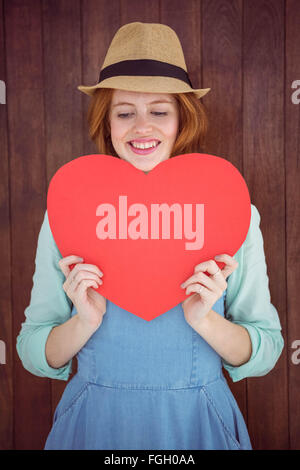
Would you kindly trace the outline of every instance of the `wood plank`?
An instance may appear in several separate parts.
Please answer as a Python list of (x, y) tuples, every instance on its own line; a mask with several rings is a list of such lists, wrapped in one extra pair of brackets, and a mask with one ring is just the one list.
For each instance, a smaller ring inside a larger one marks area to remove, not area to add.
[[(285, 213), (284, 110), (284, 4), (284, 0), (253, 1), (245, 0), (244, 5), (244, 86), (243, 101), (244, 113), (243, 117), (244, 127), (244, 173), (250, 192), (252, 201), (260, 212), (261, 218), (261, 228), (264, 239), (264, 246), (270, 283), (271, 298), (272, 302), (278, 310), (284, 334), (286, 333), (286, 276), (284, 260), (285, 246)], [(274, 369), (265, 376), (248, 379), (248, 424), (250, 432), (254, 439), (253, 444), (254, 449), (288, 449), (288, 406), (286, 350), (284, 350)]]
[[(101, 68), (108, 48), (115, 33), (120, 26), (120, 11), (119, 0), (111, 0), (108, 2), (105, 0), (82, 0), (82, 77), (80, 85), (90, 86), (98, 83)], [(81, 96), (83, 111), (83, 154), (97, 154), (99, 151), (95, 143), (90, 139), (87, 120), (86, 118), (90, 100), (89, 96), (77, 90)]]
[(51, 418), (50, 395), (50, 380), (32, 375), (23, 368), (15, 347), (16, 339), (21, 327), (21, 323), (25, 321), (24, 310), (29, 304), (34, 270), (37, 239), (42, 223), (46, 201), (46, 163), (44, 151), (44, 106), (41, 13), (40, 3), (33, 0), (12, 0), (5, 3), (5, 19), (7, 66), (7, 102), (9, 138), (11, 216), (12, 270), (13, 322), (14, 340), (14, 415), (15, 449), (41, 449)]
[[(300, 341), (299, 293), (300, 277), (300, 243), (299, 239), (300, 227), (300, 163), (300, 105), (299, 101), (300, 95), (299, 90), (300, 86), (300, 53), (299, 49), (300, 39), (300, 3), (296, 0), (286, 0), (286, 45), (285, 106), (285, 154), (286, 176), (286, 242), (287, 246), (286, 257), (287, 281), (287, 302), (288, 324), (286, 347), (288, 352), (289, 390), (289, 414), (290, 450), (300, 450), (300, 402), (299, 398), (300, 388), (300, 372), (299, 353), (297, 353), (298, 361), (292, 360), (292, 355), (297, 352), (292, 346), (295, 341)], [(292, 96), (297, 90), (291, 87), (295, 80), (299, 80), (297, 88), (298, 104), (293, 103)], [(299, 342), (296, 350), (299, 350)]]
[[(219, 156), (228, 160), (243, 174), (243, 135), (242, 112), (242, 4), (240, 0), (233, 1), (227, 0), (203, 0), (202, 5), (202, 52), (203, 84), (207, 87), (211, 87), (211, 91), (207, 95), (206, 102), (210, 117), (209, 129), (207, 141), (207, 153)], [(224, 368), (224, 374), (247, 424), (247, 397), (246, 380), (233, 383), (227, 371)]]
[(202, 19), (203, 29), (202, 33), (203, 73), (204, 87), (211, 87), (211, 91), (207, 95), (207, 104), (210, 114), (210, 127), (208, 135), (208, 144), (211, 153), (227, 159), (243, 173), (243, 162), (242, 158), (243, 146), (242, 111), (242, 2), (238, 0), (202, 0)]
[[(161, 10), (160, 17), (161, 23), (168, 25), (175, 31), (181, 43), (184, 54), (189, 76), (194, 88), (201, 88), (201, 28), (200, 17), (201, 2), (194, 0), (183, 2), (179, 0), (167, 0), (161, 3)], [(203, 98), (202, 103), (205, 103), (205, 98)]]
[(147, 0), (147, 2), (142, 2), (139, 0), (121, 0), (120, 5), (120, 26), (133, 22), (155, 23), (159, 23), (160, 5), (159, 0)]
[[(45, 153), (44, 158), (47, 165), (47, 182), (48, 186), (53, 175), (61, 166), (83, 154), (82, 117), (82, 106), (81, 93), (76, 89), (81, 80), (81, 13), (79, 0), (55, 0), (43, 3), (43, 56), (44, 64), (45, 120), (46, 133), (45, 138)], [(52, 395), (52, 415), (68, 382), (52, 379), (51, 383)], [(72, 366), (72, 373), (69, 378), (69, 382), (77, 370), (77, 362), (75, 357)]]
[[(9, 186), (8, 134), (7, 123), (7, 100), (1, 100), (0, 107), (0, 206), (1, 213), (0, 222), (0, 235), (1, 261), (4, 268), (1, 273), (0, 296), (0, 339), (1, 343), (0, 350), (0, 381), (1, 385), (0, 390), (0, 450), (8, 450), (13, 448), (13, 374), (14, 366), (13, 359), (15, 346), (14, 341), (12, 321), (11, 275), (11, 252), (10, 229)], [(6, 84), (7, 80), (5, 63), (6, 59), (4, 28), (4, 1), (0, 0), (0, 80)]]

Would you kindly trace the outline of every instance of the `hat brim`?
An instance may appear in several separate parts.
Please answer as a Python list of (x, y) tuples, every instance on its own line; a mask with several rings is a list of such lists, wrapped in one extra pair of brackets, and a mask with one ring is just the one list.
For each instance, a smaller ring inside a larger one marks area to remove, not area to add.
[(81, 85), (76, 88), (82, 92), (90, 96), (92, 96), (96, 89), (101, 88), (108, 88), (119, 89), (128, 91), (155, 93), (194, 93), (199, 98), (201, 98), (209, 92), (212, 88), (197, 89), (193, 89), (186, 83), (178, 79), (170, 77), (144, 76), (137, 77), (135, 76), (115, 76), (102, 81), (102, 82), (92, 86), (87, 86)]

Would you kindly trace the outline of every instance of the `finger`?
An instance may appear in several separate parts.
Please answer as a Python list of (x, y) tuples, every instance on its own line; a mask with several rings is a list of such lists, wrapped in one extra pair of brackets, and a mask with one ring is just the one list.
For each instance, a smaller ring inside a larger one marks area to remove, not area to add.
[(180, 287), (185, 288), (190, 285), (194, 283), (199, 283), (211, 290), (215, 290), (215, 284), (213, 279), (208, 276), (203, 272), (198, 272), (185, 281)]
[(211, 291), (215, 293), (220, 296), (221, 296), (223, 292), (227, 287), (227, 283), (221, 271), (218, 271), (215, 276), (209, 276), (202, 272), (196, 273), (199, 278), (201, 283)]
[(90, 272), (91, 271), (82, 270), (78, 271), (73, 274), (74, 269), (69, 276), (66, 282), (67, 288), (69, 288), (71, 293), (75, 292), (79, 284), (84, 280), (93, 280), (98, 283), (98, 285), (104, 284), (101, 278), (98, 274)]
[(97, 273), (91, 272), (83, 269), (81, 270), (75, 274), (74, 279), (75, 283), (78, 284), (81, 280), (86, 279), (93, 279), (97, 282), (102, 284), (103, 282), (100, 276)]
[(209, 300), (213, 294), (210, 290), (203, 286), (197, 283), (187, 286), (189, 287), (186, 290), (186, 295), (188, 295), (192, 293), (196, 293), (200, 295), (203, 300)]
[(66, 278), (67, 278), (71, 270), (70, 271), (69, 265), (83, 261), (83, 258), (75, 255), (71, 255), (60, 259), (58, 263), (59, 266)]
[(219, 298), (223, 293), (223, 291), (227, 288), (227, 284), (224, 278), (221, 273), (219, 277), (218, 275), (218, 280), (215, 280), (215, 278), (207, 276), (204, 272), (200, 272), (196, 275), (198, 279), (198, 284), (203, 286), (209, 291), (214, 294), (216, 294)]
[(225, 279), (236, 270), (239, 264), (234, 258), (227, 254), (220, 254), (222, 255), (218, 255), (218, 261), (221, 261), (225, 263), (225, 265), (221, 272), (222, 272), (223, 275)]
[[(223, 283), (221, 272), (215, 261), (211, 260), (199, 264), (195, 266), (194, 273), (191, 277), (186, 280), (185, 282), (191, 283), (192, 282), (198, 282), (201, 277), (201, 273), (207, 272), (212, 275), (217, 274), (215, 273), (220, 273), (219, 278), (220, 276), (220, 285), (222, 285), (222, 281)], [(184, 287), (184, 282), (182, 285), (181, 283), (181, 287)]]
[(198, 283), (192, 283), (194, 284), (190, 284), (186, 289), (186, 295), (188, 295), (193, 292), (196, 293), (201, 294), (204, 290), (206, 288)]
[[(80, 272), (85, 272), (84, 277), (88, 277), (86, 275), (87, 273), (91, 273), (95, 274), (101, 278), (103, 274), (97, 266), (88, 264), (78, 263), (76, 265), (69, 274), (66, 281), (67, 286), (74, 282), (75, 276), (77, 279), (77, 274)], [(78, 280), (82, 279), (79, 276)]]
[(194, 273), (201, 271), (205, 272), (206, 271), (210, 274), (212, 275), (216, 273), (219, 269), (218, 265), (217, 264), (214, 260), (210, 259), (210, 260), (203, 262), (195, 266), (194, 271)]
[(81, 296), (83, 296), (88, 287), (93, 287), (97, 290), (99, 286), (98, 285), (94, 280), (91, 280), (83, 279), (78, 285), (76, 293)]
[(103, 272), (95, 265), (82, 263), (77, 263), (72, 272), (74, 272), (74, 274), (83, 269), (84, 270), (96, 273), (97, 274), (100, 276), (103, 276)]

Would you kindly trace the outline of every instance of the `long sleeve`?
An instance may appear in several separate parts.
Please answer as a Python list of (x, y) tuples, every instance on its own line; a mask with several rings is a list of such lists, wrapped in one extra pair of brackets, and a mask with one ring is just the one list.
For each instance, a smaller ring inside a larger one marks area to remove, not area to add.
[(260, 221), (260, 216), (256, 207), (251, 204), (251, 221), (246, 239), (234, 257), (240, 265), (227, 279), (227, 291), (225, 301), (225, 317), (229, 320), (246, 328), (250, 336), (252, 345), (252, 353), (248, 362), (240, 366), (232, 366), (222, 359), (223, 366), (228, 372), (234, 383), (246, 377), (263, 376), (273, 369), (282, 352), (284, 342), (281, 332), (281, 326), (277, 311), (271, 303), (268, 278), (263, 243), (262, 233), (259, 227)]
[(48, 336), (52, 328), (65, 322), (71, 317), (71, 313), (72, 303), (63, 290), (62, 285), (65, 281), (65, 277), (58, 265), (58, 262), (62, 257), (53, 238), (49, 224), (48, 215), (46, 210), (38, 238), (32, 289), (31, 294), (30, 304), (25, 310), (26, 321), (22, 323), (20, 332), (17, 338), (16, 348), (19, 356), (25, 369), (37, 376), (46, 377), (67, 381), (72, 369), (72, 359), (65, 365), (57, 369), (50, 367), (46, 360), (45, 347)]

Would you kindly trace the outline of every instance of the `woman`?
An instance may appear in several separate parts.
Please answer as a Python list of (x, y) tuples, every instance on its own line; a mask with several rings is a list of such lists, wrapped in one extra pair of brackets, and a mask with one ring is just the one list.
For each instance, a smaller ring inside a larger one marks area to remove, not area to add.
[[(282, 351), (283, 341), (278, 313), (270, 301), (262, 235), (259, 228), (260, 216), (252, 204), (250, 227), (245, 241), (234, 257), (225, 254), (197, 265), (197, 271), (181, 285), (189, 297), (182, 303), (149, 322), (113, 304), (94, 289), (106, 282), (100, 267), (85, 263), (78, 253), (62, 258), (51, 233), (47, 212), (39, 236), (30, 305), (25, 309), (26, 319), (17, 340), (17, 350), (25, 368), (36, 375), (65, 380), (69, 377), (73, 356), (78, 355), (78, 372), (68, 384), (56, 409), (53, 424), (44, 449), (252, 449), (243, 417), (222, 373), (222, 365), (235, 382), (246, 377), (265, 375), (274, 367)], [(98, 85), (78, 88), (92, 97), (89, 113), (90, 134), (100, 152), (124, 159), (146, 174), (164, 160), (180, 154), (202, 151), (207, 125), (205, 111), (199, 100), (209, 89), (194, 90), (189, 80), (180, 43), (173, 29), (161, 24), (131, 23), (120, 28), (113, 39), (102, 67)], [(221, 272), (216, 260), (225, 263)]]

